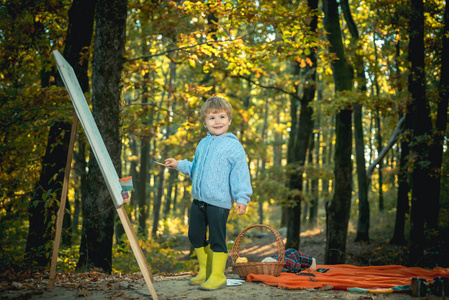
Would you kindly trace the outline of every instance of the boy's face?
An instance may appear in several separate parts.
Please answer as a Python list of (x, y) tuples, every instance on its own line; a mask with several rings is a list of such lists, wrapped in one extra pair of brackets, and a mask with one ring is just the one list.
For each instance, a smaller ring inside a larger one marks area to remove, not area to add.
[(207, 114), (205, 120), (204, 125), (210, 133), (211, 135), (215, 135), (217, 136), (221, 135), (226, 134), (232, 120), (230, 119), (225, 111), (222, 111), (218, 112), (212, 112)]

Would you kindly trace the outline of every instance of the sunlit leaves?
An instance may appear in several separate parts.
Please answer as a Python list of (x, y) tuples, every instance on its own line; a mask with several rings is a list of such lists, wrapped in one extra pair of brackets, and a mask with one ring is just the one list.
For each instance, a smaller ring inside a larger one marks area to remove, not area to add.
[[(271, 64), (274, 55), (280, 60), (290, 57), (307, 56), (310, 47), (315, 47), (319, 39), (309, 35), (307, 28), (310, 22), (310, 14), (307, 15), (304, 6), (290, 7), (275, 4), (271, 2), (256, 2), (250, 1), (228, 2), (215, 1), (203, 3), (187, 1), (183, 2), (172, 1), (168, 4), (182, 16), (181, 20), (193, 26), (185, 27), (177, 36), (176, 43), (179, 50), (191, 45), (189, 52), (198, 55), (197, 60), (194, 55), (189, 55), (186, 59), (191, 68), (196, 68), (200, 63), (205, 73), (209, 73), (216, 69), (229, 71), (232, 76), (241, 76), (255, 73), (258, 77), (265, 76), (272, 71)], [(186, 53), (179, 51), (177, 59), (181, 60)]]

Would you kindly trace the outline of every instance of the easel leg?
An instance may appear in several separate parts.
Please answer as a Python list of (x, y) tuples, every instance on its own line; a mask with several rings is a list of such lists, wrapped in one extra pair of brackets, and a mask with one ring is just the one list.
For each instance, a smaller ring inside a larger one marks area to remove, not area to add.
[(145, 281), (154, 300), (157, 300), (158, 298), (157, 294), (152, 284), (153, 279), (152, 274), (147, 263), (140, 246), (137, 238), (130, 222), (127, 214), (123, 206), (116, 209), (126, 233), (140, 269), (142, 271)]
[(56, 269), (58, 255), (62, 229), (64, 212), (65, 212), (65, 207), (67, 195), (69, 177), (71, 169), (71, 164), (73, 156), (73, 151), (76, 132), (78, 122), (78, 118), (76, 112), (75, 112), (73, 117), (69, 147), (66, 164), (63, 184), (60, 205), (57, 217), (56, 229), (54, 245), (49, 280), (48, 290), (52, 291), (54, 286)]

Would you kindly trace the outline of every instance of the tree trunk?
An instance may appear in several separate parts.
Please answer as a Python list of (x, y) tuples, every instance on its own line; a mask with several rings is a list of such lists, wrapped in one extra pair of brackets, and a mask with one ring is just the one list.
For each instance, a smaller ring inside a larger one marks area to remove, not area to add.
[(426, 97), (424, 54), (424, 9), (422, 0), (411, 0), (409, 27), (409, 52), (410, 72), (408, 86), (409, 91), (412, 98), (412, 103), (408, 106), (413, 133), (411, 148), (411, 153), (413, 158), (412, 191), (410, 227), (410, 253), (408, 265), (416, 265), (423, 254), (425, 242), (424, 228), (425, 218), (429, 211), (428, 201), (432, 202), (436, 199), (428, 199), (428, 185), (431, 180), (431, 174), (430, 169), (427, 165), (430, 159), (429, 154), (430, 143), (432, 138), (431, 133), (430, 109)]
[[(325, 258), (325, 264), (339, 264), (345, 262), (346, 244), (347, 232), (349, 219), (352, 188), (352, 163), (351, 159), (352, 143), (352, 112), (348, 109), (343, 109), (336, 115), (336, 136), (334, 180), (335, 182), (333, 197), (327, 208), (327, 236)], [(352, 90), (352, 68), (346, 60), (342, 39), (339, 21), (338, 6), (336, 0), (324, 0), (323, 3), (325, 30), (329, 33), (327, 37), (330, 43), (329, 52), (335, 53), (338, 59), (331, 62), (336, 92), (347, 91)]]
[[(142, 122), (143, 128), (140, 141), (140, 154), (139, 183), (138, 188), (139, 192), (138, 205), (138, 220), (139, 224), (138, 231), (139, 235), (147, 236), (146, 224), (150, 211), (150, 202), (148, 198), (147, 189), (149, 182), (148, 178), (149, 170), (154, 164), (148, 162), (150, 155), (152, 134), (145, 134), (153, 124), (154, 116), (154, 105), (153, 109), (149, 109), (149, 103), (153, 98), (151, 83), (151, 72), (147, 70), (141, 80), (141, 88), (142, 92), (141, 101), (143, 113), (145, 119)], [(148, 10), (142, 10), (139, 15), (143, 28), (150, 27), (153, 20), (153, 10), (158, 6), (157, 2), (150, 1), (152, 8)], [(147, 54), (150, 49), (150, 45), (147, 43), (141, 43), (141, 50), (143, 54)], [(148, 30), (142, 29), (140, 38), (145, 39), (148, 34)], [(145, 57), (143, 66), (150, 66), (149, 59)]]
[[(269, 106), (268, 99), (266, 99), (264, 109), (264, 120), (262, 128), (261, 137), (261, 142), (264, 146), (265, 145), (266, 141), (266, 133), (268, 125)], [(260, 176), (265, 172), (266, 168), (267, 151), (265, 147), (264, 147), (262, 161), (259, 172), (259, 176)], [(263, 201), (259, 199), (258, 208), (258, 210), (259, 224), (263, 224), (264, 217), (263, 206)]]
[[(273, 165), (276, 166), (281, 166), (283, 157), (282, 145), (283, 143), (283, 136), (281, 131), (276, 130), (274, 134), (274, 142), (272, 146), (273, 146)], [(276, 112), (276, 123), (280, 125), (280, 117), (279, 112)]]
[[(409, 146), (406, 133), (401, 140), (400, 147), (400, 154), (399, 171), (397, 176), (398, 180), (397, 207), (393, 237), (389, 243), (396, 245), (406, 245), (407, 242), (405, 238), (405, 217), (409, 210), (409, 192), (410, 188), (409, 181), (409, 172), (407, 171), (408, 165)], [(400, 41), (398, 40), (395, 46), (396, 50), (395, 55), (395, 60), (396, 70), (395, 74), (398, 79), (401, 73), (399, 60), (400, 54)], [(402, 86), (398, 83), (398, 90), (399, 92), (403, 90)], [(407, 121), (406, 123), (405, 128), (407, 125)]]
[(178, 195), (180, 190), (179, 187), (179, 182), (176, 176), (175, 181), (174, 190), (173, 203), (173, 207), (172, 212), (173, 210), (173, 215), (176, 216), (178, 215), (177, 211), (178, 205)]
[[(90, 47), (93, 33), (95, 7), (96, 5), (96, 0), (74, 0), (69, 11), (69, 23), (67, 31), (67, 36), (65, 45), (63, 55), (68, 62), (73, 68), (83, 92), (85, 93), (89, 91), (89, 78), (88, 74), (89, 56), (85, 56), (81, 61), (80, 59), (86, 48)], [(57, 85), (62, 87), (64, 86), (60, 76), (57, 76), (58, 80)]]
[[(299, 102), (297, 98), (290, 96), (290, 111), (291, 127), (289, 132), (289, 136), (287, 148), (287, 165), (289, 166), (295, 163), (295, 156), (294, 149), (296, 142), (296, 134), (298, 123), (298, 108)], [(283, 206), (282, 209), (281, 226), (290, 226), (290, 217), (289, 215), (293, 213), (292, 209), (288, 206)], [(289, 188), (293, 190), (297, 181), (295, 177), (296, 175), (294, 171), (288, 168), (289, 176), (289, 180), (288, 184)], [(287, 243), (286, 247), (288, 248), (290, 247), (288, 235), (288, 229), (287, 232)], [(293, 239), (293, 234), (291, 238)]]
[(78, 139), (78, 151), (74, 153), (74, 170), (78, 179), (79, 183), (75, 189), (75, 195), (73, 220), (73, 227), (76, 234), (79, 234), (78, 227), (80, 222), (81, 210), (81, 203), (86, 194), (87, 179), (87, 175), (86, 168), (87, 170), (86, 153), (86, 143), (84, 137)]
[[(137, 187), (134, 190), (131, 194), (131, 198), (130, 202), (133, 207), (135, 211), (136, 210), (138, 203), (138, 199), (140, 199), (139, 194), (139, 188), (140, 184), (138, 168), (138, 164), (137, 160), (132, 160), (130, 166), (130, 171), (133, 178), (133, 185)], [(137, 138), (134, 136), (130, 141), (130, 145), (129, 145), (131, 152), (133, 156), (138, 157), (138, 153)]]
[[(37, 263), (38, 266), (45, 266), (49, 263), (52, 247), (44, 247), (48, 242), (54, 239), (54, 222), (59, 206), (59, 200), (61, 199), (62, 185), (64, 175), (70, 137), (70, 132), (71, 126), (68, 122), (56, 122), (51, 126), (47, 142), (47, 148), (42, 163), (42, 168), (39, 181), (36, 185), (35, 191), (28, 210), (29, 214), (29, 230), (25, 252), (25, 256), (29, 261)], [(82, 88), (83, 92), (88, 92), (89, 88), (89, 82), (87, 73), (88, 63), (88, 59), (83, 60), (81, 64), (79, 63), (82, 49), (90, 46), (93, 28), (93, 18), (95, 5), (95, 1), (75, 0), (72, 5), (69, 11), (69, 22), (63, 55), (73, 68)], [(63, 87), (64, 85), (60, 77), (58, 76), (57, 85)]]
[[(89, 66), (89, 61), (90, 55), (85, 56), (81, 61), (82, 54), (91, 46), (93, 31), (96, 0), (92, 1), (86, 0), (73, 1), (71, 8), (68, 13), (69, 17), (69, 25), (67, 31), (67, 37), (64, 49), (63, 55), (73, 68), (81, 87), (82, 91), (87, 94), (90, 91), (88, 70)], [(85, 136), (78, 138), (78, 154), (76, 155), (75, 162), (79, 167), (78, 172), (80, 180), (80, 198), (75, 201), (73, 229), (77, 230), (79, 222), (80, 208), (82, 200), (86, 194), (86, 165), (86, 149)], [(57, 80), (57, 86), (65, 87), (58, 73)], [(70, 220), (65, 212), (63, 228), (66, 229), (65, 224)], [(63, 244), (66, 245), (70, 242), (63, 234)], [(67, 200), (66, 205), (70, 204)]]
[[(384, 209), (383, 184), (383, 176), (382, 172), (383, 166), (383, 158), (378, 163), (378, 203), (379, 211), (383, 211)], [(381, 121), (380, 115), (380, 111), (377, 107), (375, 113), (374, 111), (375, 119), (376, 132), (377, 150), (379, 156), (383, 147), (382, 144)], [(374, 74), (374, 85), (376, 92), (376, 96), (380, 99), (380, 89), (378, 81), (378, 70), (377, 65)], [(376, 35), (374, 31), (373, 38), (373, 45), (375, 57), (375, 61), (378, 61), (378, 56)]]
[(390, 243), (397, 245), (406, 245), (405, 232), (405, 217), (409, 210), (409, 192), (410, 188), (409, 183), (409, 173), (407, 172), (408, 164), (408, 156), (410, 152), (408, 142), (403, 139), (401, 143), (400, 164), (399, 168), (398, 181), (398, 186), (397, 207), (395, 223), (394, 231), (392, 239)]
[[(325, 167), (331, 167), (333, 159), (333, 144), (331, 143), (326, 143), (322, 146), (323, 160)], [(325, 204), (329, 199), (332, 189), (330, 185), (330, 180), (327, 178), (323, 179), (322, 180), (322, 189), (323, 197), (325, 200)], [(328, 141), (332, 141), (333, 139), (333, 133), (334, 131), (328, 128), (325, 132), (325, 137), (323, 137), (323, 140)], [(330, 124), (334, 123), (334, 119), (335, 117), (333, 114), (329, 119), (329, 124)]]
[[(138, 188), (138, 221), (139, 225), (138, 229), (138, 233), (144, 236), (147, 236), (146, 225), (149, 213), (149, 203), (147, 194), (148, 176), (148, 167), (154, 164), (149, 164), (148, 161), (150, 150), (151, 135), (147, 135), (142, 133), (140, 141), (140, 166), (138, 174), (139, 181)], [(145, 119), (143, 122), (145, 132), (147, 128), (152, 125), (154, 116), (154, 111), (149, 109), (148, 103), (151, 98), (147, 82), (150, 82), (150, 72), (146, 72), (142, 81), (142, 91), (143, 91), (141, 100), (142, 108), (144, 112)], [(144, 46), (142, 52), (146, 54), (147, 46)], [(144, 59), (145, 63), (149, 63), (147, 59)]]
[(369, 241), (370, 215), (370, 208), (368, 198), (368, 185), (365, 167), (365, 158), (363, 136), (362, 111), (362, 106), (356, 102), (354, 105), (354, 123), (356, 150), (356, 160), (358, 184), (359, 205), (358, 216), (357, 231), (355, 241)]
[[(146, 189), (148, 182), (147, 178), (148, 170), (148, 159), (150, 148), (150, 141), (145, 137), (141, 139), (140, 156), (140, 169), (138, 175), (139, 179), (139, 183), (138, 187), (139, 191), (138, 196), (138, 222), (139, 224), (138, 229), (138, 233), (146, 237), (146, 223), (147, 221), (149, 208), (148, 205)], [(142, 99), (142, 102), (147, 100)], [(145, 109), (144, 105), (142, 108)]]
[[(370, 209), (368, 199), (368, 184), (366, 172), (365, 149), (363, 130), (363, 114), (362, 105), (358, 103), (354, 103), (354, 135), (356, 154), (357, 179), (358, 183), (359, 206), (358, 219), (356, 241), (369, 241), (370, 216)], [(361, 93), (365, 94), (367, 89), (365, 70), (363, 59), (360, 54), (356, 52), (354, 55), (354, 61), (356, 68), (357, 82)], [(341, 4), (345, 19), (348, 24), (353, 41), (355, 44), (359, 42), (359, 36), (357, 27), (352, 17), (348, 0), (341, 0)]]
[[(318, 204), (318, 178), (315, 174), (310, 181), (310, 192), (309, 201), (310, 203), (308, 211), (307, 229), (311, 230), (315, 227), (317, 222)], [(317, 133), (316, 142), (315, 140), (315, 136), (312, 134), (310, 141), (309, 154), (309, 163), (317, 168), (319, 164), (319, 133)], [(315, 120), (315, 128), (319, 128), (319, 119), (318, 116)], [(313, 156), (313, 152), (315, 152), (315, 162)]]
[[(307, 88), (311, 90), (301, 98), (301, 105), (298, 129), (296, 130), (297, 135), (294, 150), (294, 164), (297, 169), (292, 172), (290, 179), (290, 188), (298, 190), (301, 194), (303, 191), (303, 168), (305, 161), (310, 137), (313, 127), (312, 113), (313, 114), (312, 108), (308, 106), (309, 102), (313, 100), (314, 96), (315, 86)], [(286, 248), (290, 248), (299, 249), (300, 243), (301, 204), (302, 198), (300, 195), (295, 195), (293, 199), (295, 203), (292, 207), (289, 207), (288, 217), (287, 242)], [(310, 72), (314, 74), (316, 72)]]
[[(153, 206), (153, 221), (152, 234), (155, 238), (158, 232), (162, 203), (162, 199), (164, 198), (165, 176), (165, 168), (161, 168), (161, 170), (158, 175), (158, 179), (154, 181), (157, 182), (157, 188), (155, 200)], [(168, 98), (171, 99), (173, 95), (172, 93), (174, 90), (174, 81), (176, 77), (176, 63), (170, 63), (170, 71), (165, 81), (169, 88)], [(167, 157), (167, 149), (165, 145), (160, 152), (162, 157)], [(168, 127), (165, 131), (165, 140), (171, 135), (171, 131)], [(159, 119), (161, 115), (159, 112), (157, 112), (155, 122), (155, 124), (159, 124)], [(160, 102), (158, 107), (162, 107), (165, 100), (165, 93)], [(154, 140), (153, 150), (157, 149), (156, 140)], [(153, 157), (155, 154), (153, 152)]]
[[(317, 227), (318, 223), (318, 212), (320, 195), (319, 184), (319, 178), (318, 176), (312, 180), (313, 207), (311, 207), (309, 223), (309, 229), (313, 229)], [(321, 161), (320, 154), (321, 145), (320, 141), (321, 137), (321, 133), (319, 130), (317, 133), (315, 145), (315, 164), (317, 167), (321, 167), (320, 162)], [(321, 120), (319, 114), (315, 119), (315, 127), (320, 129)], [(317, 101), (321, 100), (319, 92), (317, 96)]]
[[(176, 74), (177, 68), (175, 62), (170, 62), (170, 76), (168, 80), (168, 91), (169, 109), (170, 121), (173, 121), (171, 116), (173, 112), (173, 101), (174, 103), (173, 95), (176, 90), (175, 89)], [(164, 213), (164, 218), (168, 218), (171, 209), (172, 199), (172, 192), (174, 187), (178, 172), (176, 170), (170, 169), (169, 172), (168, 186), (166, 196), (165, 206)], [(168, 124), (166, 127), (166, 138), (168, 138), (172, 135), (173, 129), (172, 127), (177, 126)], [(163, 152), (164, 157), (168, 152), (168, 147), (164, 145)]]
[[(127, 9), (127, 1), (123, 0), (110, 1), (104, 0), (98, 0), (95, 18), (96, 24), (93, 63), (92, 61), (92, 84), (93, 88), (92, 99), (92, 105), (93, 115), (107, 149), (118, 174), (120, 174), (121, 165), (120, 160), (121, 156), (120, 123), (120, 105), (121, 75), (123, 66)], [(112, 245), (114, 225), (115, 207), (105, 183), (97, 162), (92, 155), (89, 162), (88, 185), (86, 199), (82, 204), (83, 218), (83, 228), (81, 237), (80, 256), (77, 266), (78, 269), (84, 268), (97, 267), (109, 273), (112, 269)]]
[[(354, 106), (354, 133), (356, 153), (356, 162), (358, 186), (359, 204), (357, 231), (355, 241), (369, 241), (370, 217), (370, 206), (368, 196), (368, 180), (366, 172), (365, 149), (363, 130), (363, 108), (361, 104), (355, 103)], [(366, 80), (363, 61), (362, 57), (356, 54), (357, 78), (361, 93), (366, 93)]]
[[(311, 62), (311, 66), (309, 65), (302, 70), (306, 77), (303, 95), (300, 101), (301, 104), (298, 127), (294, 129), (293, 143), (289, 143), (289, 153), (288, 162), (294, 166), (299, 168), (290, 174), (289, 188), (293, 190), (297, 189), (301, 194), (303, 187), (303, 167), (305, 162), (310, 136), (313, 129), (313, 121), (312, 119), (313, 111), (309, 104), (315, 98), (316, 84), (316, 55), (313, 49), (308, 56)], [(301, 197), (297, 195), (293, 197), (294, 204), (288, 208), (287, 219), (287, 240), (286, 247), (289, 248), (299, 249), (300, 245), (301, 201)], [(317, 27), (317, 15), (312, 14), (309, 32), (313, 34)], [(308, 7), (309, 11), (314, 11), (318, 6), (318, 0), (308, 0)], [(292, 120), (292, 126), (297, 123), (296, 108), (291, 112)], [(295, 74), (299, 73), (299, 66), (295, 62)], [(292, 99), (292, 109), (297, 104), (296, 99)], [(298, 85), (295, 90), (298, 92)]]
[[(383, 185), (383, 176), (382, 172), (383, 166), (383, 160), (380, 160), (378, 166), (378, 197), (378, 201), (379, 211), (383, 211), (384, 209)], [(379, 154), (383, 148), (382, 146), (381, 125), (381, 120), (379, 116), (380, 112), (378, 111), (377, 110), (377, 115), (375, 118), (376, 132), (377, 150)]]
[[(434, 142), (432, 146), (430, 158), (431, 164), (431, 172), (432, 174), (429, 191), (429, 199), (434, 200), (428, 203), (430, 212), (426, 219), (426, 221), (429, 227), (434, 230), (438, 228), (438, 222), (440, 191), (440, 186), (442, 167), (443, 151), (444, 139), (446, 135), (448, 102), (449, 86), (449, 78), (448, 74), (449, 70), (449, 61), (448, 57), (449, 53), (449, 40), (447, 35), (443, 33), (443, 46), (441, 56), (441, 65), (439, 89), (439, 99), (438, 104), (436, 126), (434, 136)], [(446, 34), (449, 30), (449, 15), (447, 1), (444, 16), (444, 31)]]
[(157, 182), (158, 182), (157, 190), (157, 194), (153, 207), (153, 221), (152, 234), (155, 238), (156, 237), (158, 229), (158, 225), (160, 218), (160, 213), (162, 204), (162, 200), (164, 191), (165, 177), (164, 175), (165, 171), (162, 167), (159, 173)]
[(287, 242), (286, 247), (289, 248), (299, 249), (300, 243), (301, 204), (302, 199), (303, 197), (299, 195), (303, 190), (303, 167), (305, 162), (309, 138), (313, 128), (312, 113), (313, 113), (312, 108), (307, 105), (313, 98), (313, 94), (311, 93), (301, 99), (301, 107), (298, 127), (296, 131), (297, 136), (295, 138), (296, 142), (293, 148), (294, 157), (293, 164), (296, 168), (290, 176), (290, 181), (289, 186), (291, 190), (296, 190), (300, 193), (293, 196), (294, 204), (288, 208)]
[[(167, 187), (166, 192), (166, 200), (164, 210), (164, 218), (167, 218), (166, 219), (170, 216), (170, 212), (176, 213), (176, 196), (175, 198), (176, 193), (175, 191), (177, 183), (177, 171), (171, 168), (168, 172), (169, 174)], [(173, 209), (172, 211), (172, 207), (173, 205)]]

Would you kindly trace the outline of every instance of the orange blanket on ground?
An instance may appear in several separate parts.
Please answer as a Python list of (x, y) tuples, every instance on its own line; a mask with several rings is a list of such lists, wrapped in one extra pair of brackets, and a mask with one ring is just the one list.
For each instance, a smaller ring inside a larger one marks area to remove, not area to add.
[[(380, 288), (392, 288), (397, 286), (410, 285), (412, 277), (419, 277), (427, 279), (429, 281), (436, 277), (449, 277), (449, 269), (445, 268), (437, 267), (431, 270), (415, 267), (406, 267), (398, 265), (372, 266), (362, 267), (341, 264), (343, 265), (318, 265), (317, 268), (326, 268), (330, 269), (326, 273), (322, 273), (310, 270), (315, 276), (302, 276), (291, 273), (283, 273), (279, 276), (250, 274), (246, 277), (248, 282), (262, 282), (268, 285), (289, 289), (303, 289), (312, 288), (331, 287), (336, 290), (345, 290), (352, 287), (357, 288), (373, 289)], [(301, 273), (307, 273), (306, 270)]]

